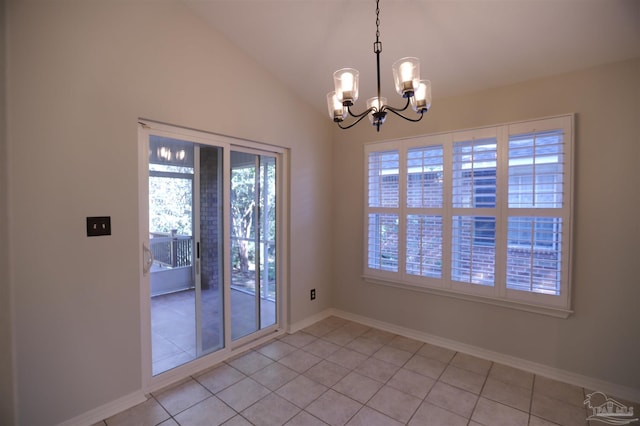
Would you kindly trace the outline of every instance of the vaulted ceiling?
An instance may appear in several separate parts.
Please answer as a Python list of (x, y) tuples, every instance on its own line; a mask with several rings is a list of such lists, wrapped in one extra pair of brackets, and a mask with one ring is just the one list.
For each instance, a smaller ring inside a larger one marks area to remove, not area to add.
[[(380, 0), (380, 18), (382, 95), (388, 97), (392, 105), (399, 102), (393, 90), (391, 64), (400, 57), (415, 56), (421, 59), (421, 76), (432, 81), (434, 103), (440, 98), (467, 93), (640, 56), (640, 0)], [(332, 73), (339, 68), (350, 67), (359, 69), (361, 87), (357, 110), (362, 110), (366, 99), (375, 95), (376, 65), (373, 44), (375, 40), (375, 0), (183, 0), (193, 11), (259, 63), (268, 69), (319, 111), (326, 114), (326, 95), (333, 87)]]

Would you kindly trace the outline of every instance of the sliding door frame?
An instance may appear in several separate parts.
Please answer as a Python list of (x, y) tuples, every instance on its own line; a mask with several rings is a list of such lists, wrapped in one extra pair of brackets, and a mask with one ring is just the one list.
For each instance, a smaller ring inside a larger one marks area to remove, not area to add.
[[(287, 148), (169, 125), (146, 119), (138, 119), (138, 145), (139, 245), (140, 249), (139, 268), (142, 391), (146, 393), (155, 391), (223, 361), (232, 356), (251, 347), (261, 344), (285, 332), (289, 321), (288, 291), (289, 279), (289, 152)], [(152, 373), (152, 351), (150, 289), (150, 276), (147, 269), (149, 260), (148, 250), (149, 246), (148, 161), (149, 138), (152, 134), (196, 143), (207, 146), (221, 147), (223, 154), (223, 191), (223, 223), (222, 227), (224, 306), (224, 347), (219, 350), (155, 376)], [(278, 229), (276, 236), (276, 324), (236, 340), (231, 340), (231, 311), (230, 294), (231, 272), (231, 229), (230, 206), (230, 154), (232, 150), (263, 154), (276, 157), (276, 189), (278, 196), (276, 207), (276, 222)]]

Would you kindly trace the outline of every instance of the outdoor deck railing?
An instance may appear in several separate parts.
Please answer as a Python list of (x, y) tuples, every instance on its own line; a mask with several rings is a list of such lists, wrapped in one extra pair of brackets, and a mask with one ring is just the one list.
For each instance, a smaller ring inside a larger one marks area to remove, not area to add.
[(191, 266), (191, 262), (193, 249), (193, 237), (184, 235), (175, 235), (160, 233), (151, 233), (150, 237), (150, 248), (153, 254), (154, 260), (162, 265), (174, 268), (179, 267), (186, 267)]

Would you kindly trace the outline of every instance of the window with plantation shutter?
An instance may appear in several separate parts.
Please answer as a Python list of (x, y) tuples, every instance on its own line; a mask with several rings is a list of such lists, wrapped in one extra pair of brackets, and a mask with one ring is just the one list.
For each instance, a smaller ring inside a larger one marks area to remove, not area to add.
[(365, 258), (364, 276), (367, 280), (506, 306), (563, 317), (570, 314), (570, 254), (572, 206), (573, 115), (555, 117), (366, 145)]
[(408, 275), (424, 277), (442, 278), (442, 231), (443, 187), (444, 153), (442, 145), (434, 145), (407, 149), (406, 168), (407, 175), (406, 188), (406, 239), (405, 270)]
[(455, 214), (452, 219), (452, 253), (451, 280), (490, 286), (494, 286), (496, 237), (496, 184), (497, 140), (493, 137), (453, 143), (452, 175), (452, 204)]
[(368, 211), (367, 230), (368, 240), (367, 244), (368, 250), (367, 260), (369, 268), (394, 272), (398, 272), (398, 234), (399, 182), (399, 152), (395, 150), (371, 153), (368, 158), (367, 168), (368, 176), (368, 190), (367, 205)]
[(508, 242), (506, 284), (507, 288), (522, 291), (555, 295), (559, 295), (562, 289), (562, 273), (563, 199), (565, 140), (564, 132), (559, 129), (552, 130), (509, 135), (508, 156)]

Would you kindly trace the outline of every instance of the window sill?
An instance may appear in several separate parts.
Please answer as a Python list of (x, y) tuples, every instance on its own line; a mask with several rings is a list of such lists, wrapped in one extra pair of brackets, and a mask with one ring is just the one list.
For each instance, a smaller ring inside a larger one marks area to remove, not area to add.
[(401, 282), (365, 275), (361, 275), (365, 281), (373, 284), (382, 285), (431, 294), (487, 304), (554, 317), (563, 319), (567, 319), (574, 311), (558, 307), (544, 306), (523, 302), (512, 300), (501, 299), (464, 293), (446, 289), (440, 289)]

